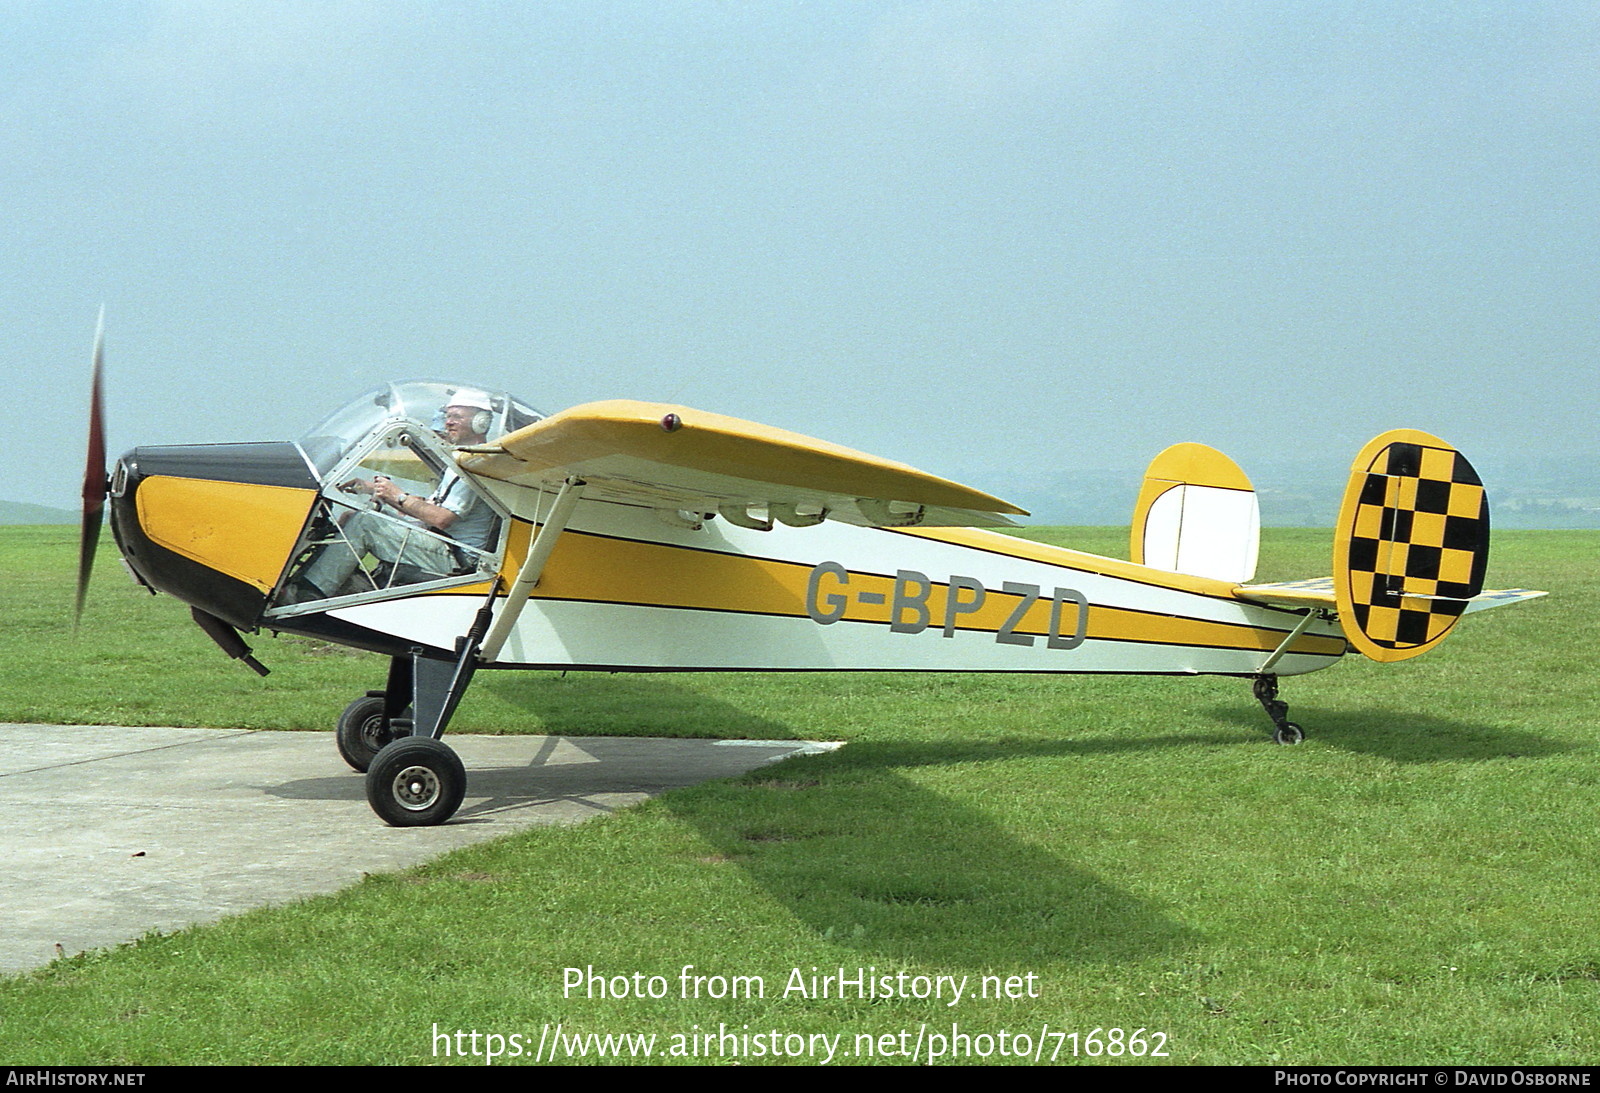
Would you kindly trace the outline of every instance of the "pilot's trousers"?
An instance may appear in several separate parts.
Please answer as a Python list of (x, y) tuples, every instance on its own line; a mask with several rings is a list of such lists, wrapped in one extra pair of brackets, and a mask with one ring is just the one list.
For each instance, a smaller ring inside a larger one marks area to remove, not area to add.
[[(353, 516), (344, 527), (342, 540), (327, 543), (299, 575), (329, 597), (366, 591), (378, 586), (369, 578), (361, 578), (361, 588), (342, 588), (355, 573), (362, 558), (368, 555), (391, 565), (383, 584), (403, 584), (447, 576), (456, 565), (450, 542), (413, 521), (387, 517), (376, 512), (362, 512)], [(403, 565), (423, 571), (421, 575), (401, 576)]]

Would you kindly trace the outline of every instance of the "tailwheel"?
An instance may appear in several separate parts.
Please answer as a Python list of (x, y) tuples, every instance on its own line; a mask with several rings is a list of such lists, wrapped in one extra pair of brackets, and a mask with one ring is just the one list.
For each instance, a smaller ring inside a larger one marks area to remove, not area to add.
[(1288, 703), (1278, 698), (1278, 681), (1276, 675), (1265, 674), (1254, 677), (1253, 694), (1274, 724), (1273, 740), (1280, 745), (1300, 744), (1304, 739), (1304, 732), (1299, 725), (1287, 719)]
[(353, 770), (363, 773), (367, 772), (373, 760), (382, 748), (396, 738), (397, 734), (392, 725), (386, 726), (384, 722), (385, 700), (381, 695), (368, 694), (351, 702), (340, 715), (337, 725), (336, 740), (339, 754)]
[(431, 826), (444, 823), (458, 810), (464, 797), (466, 778), (463, 764), (453, 750), (439, 740), (428, 737), (404, 737), (384, 746), (373, 760), (366, 777), (366, 792), (369, 803), (378, 816), (392, 826)]

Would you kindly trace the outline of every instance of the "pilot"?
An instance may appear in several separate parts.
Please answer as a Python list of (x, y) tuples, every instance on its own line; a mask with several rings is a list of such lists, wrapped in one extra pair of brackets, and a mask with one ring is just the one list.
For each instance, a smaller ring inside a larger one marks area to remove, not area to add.
[[(404, 584), (448, 575), (464, 565), (454, 544), (485, 550), (495, 529), (497, 515), (455, 471), (446, 471), (431, 496), (407, 493), (386, 476), (352, 479), (339, 485), (342, 492), (372, 496), (383, 513), (359, 512), (342, 530), (344, 543), (329, 543), (301, 571), (285, 599), (287, 603), (300, 603), (368, 590), (374, 585), (364, 579), (358, 588), (344, 587), (355, 574), (361, 558), (369, 554), (381, 562), (380, 584)], [(443, 411), (442, 439), (457, 447), (484, 443), (492, 418), (492, 407), (487, 395), (466, 389), (457, 391)], [(441, 534), (420, 533), (422, 528)]]

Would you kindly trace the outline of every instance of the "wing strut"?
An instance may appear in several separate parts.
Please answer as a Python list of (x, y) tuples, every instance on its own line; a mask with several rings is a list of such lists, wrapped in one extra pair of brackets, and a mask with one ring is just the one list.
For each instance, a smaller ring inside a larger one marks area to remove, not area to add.
[(538, 582), (546, 563), (584, 490), (585, 482), (573, 476), (563, 483), (547, 518), (530, 547), (529, 552), (479, 653), (479, 659), (484, 662), (491, 662), (499, 653), (527, 602), (529, 595)]
[(1288, 650), (1293, 643), (1303, 634), (1317, 614), (1316, 610), (1307, 610), (1293, 630), (1288, 634), (1258, 670), (1258, 674), (1265, 674), (1270, 673), (1272, 669)]

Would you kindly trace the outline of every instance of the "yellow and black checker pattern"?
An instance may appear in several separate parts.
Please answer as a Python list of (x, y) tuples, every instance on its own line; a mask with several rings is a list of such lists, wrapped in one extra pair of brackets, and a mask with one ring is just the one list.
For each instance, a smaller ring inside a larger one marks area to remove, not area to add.
[(1427, 649), (1444, 637), (1460, 618), (1470, 598), (1482, 590), (1488, 554), (1489, 520), (1487, 501), (1481, 479), (1463, 455), (1426, 434), (1410, 434), (1418, 439), (1394, 440), (1373, 452), (1363, 471), (1360, 460), (1354, 469), (1341, 522), (1345, 531), (1335, 569), (1343, 571), (1347, 601), (1339, 604), (1365, 643), (1351, 635), (1353, 643), (1375, 659), (1399, 659)]

